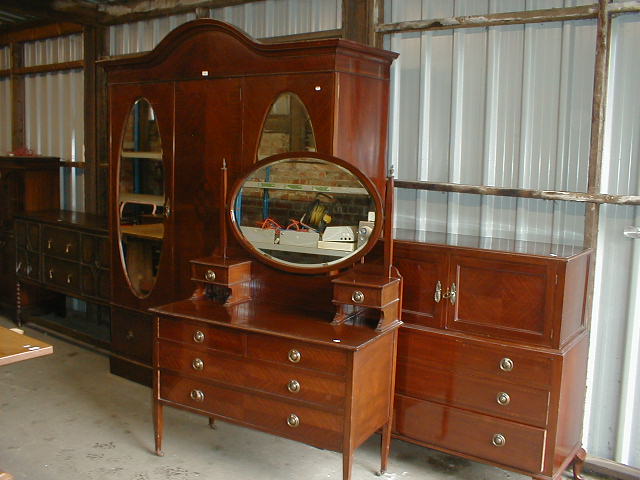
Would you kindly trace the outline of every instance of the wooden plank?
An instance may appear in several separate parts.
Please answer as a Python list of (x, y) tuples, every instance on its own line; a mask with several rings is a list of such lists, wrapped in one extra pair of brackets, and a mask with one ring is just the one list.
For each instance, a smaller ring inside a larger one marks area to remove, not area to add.
[(260, 42), (269, 44), (274, 43), (280, 43), (313, 40), (318, 40), (330, 38), (342, 38), (342, 29), (334, 29), (332, 30), (327, 30), (321, 31), (287, 35), (272, 37), (259, 38)]
[(0, 327), (0, 366), (5, 365), (32, 358), (35, 358), (53, 353), (53, 347), (50, 345), (34, 338), (18, 333), (4, 327)]
[(12, 71), (16, 75), (25, 75), (41, 73), (47, 73), (63, 71), (83, 69), (86, 63), (82, 60), (66, 62), (58, 63), (16, 68)]
[(578, 20), (592, 18), (596, 18), (599, 10), (597, 5), (588, 5), (576, 7), (535, 10), (520, 12), (513, 12), (482, 15), (453, 17), (401, 22), (378, 25), (375, 30), (379, 33), (385, 34), (402, 32), (434, 30), (444, 30), (462, 28), (471, 28), (536, 23), (556, 21)]
[(535, 190), (481, 186), (459, 184), (438, 182), (395, 180), (395, 184), (396, 188), (401, 188), (434, 191), (473, 194), (495, 196), (503, 196), (521, 198), (528, 198), (545, 200), (581, 202), (596, 204), (640, 205), (640, 195), (616, 195), (596, 193), (543, 190)]
[[(14, 150), (22, 147), (26, 147), (25, 143), (26, 139), (25, 134), (25, 85), (24, 78), (12, 73), (11, 78), (11, 89), (12, 95), (11, 99), (12, 131), (12, 149)], [(16, 69), (23, 67), (23, 51), (22, 44), (16, 43), (10, 44), (11, 54), (11, 67), (12, 72)]]
[(24, 29), (24, 25), (21, 30), (12, 32), (7, 32), (0, 34), (0, 45), (7, 45), (13, 42), (26, 42), (40, 40), (73, 34), (81, 33), (83, 29), (82, 25), (67, 22), (65, 23), (58, 23), (37, 27)]
[(611, 14), (632, 13), (636, 13), (640, 12), (640, 0), (627, 1), (620, 3), (613, 3), (607, 5), (608, 12)]
[(352, 0), (342, 2), (342, 26), (343, 38), (356, 41), (368, 45), (373, 45), (375, 41), (375, 29), (373, 13), (374, 13), (374, 0)]

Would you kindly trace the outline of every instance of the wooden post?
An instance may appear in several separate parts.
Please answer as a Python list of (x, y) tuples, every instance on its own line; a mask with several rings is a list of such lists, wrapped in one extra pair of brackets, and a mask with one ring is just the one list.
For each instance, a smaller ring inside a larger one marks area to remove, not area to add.
[(12, 100), (11, 110), (12, 118), (12, 134), (11, 141), (13, 150), (22, 147), (27, 147), (25, 144), (26, 140), (25, 131), (25, 84), (23, 75), (17, 74), (17, 70), (24, 66), (23, 47), (23, 43), (10, 42), (11, 63), (10, 67)]
[(342, 24), (343, 38), (356, 41), (368, 45), (375, 45), (375, 23), (377, 19), (374, 14), (375, 7), (377, 3), (375, 0), (343, 0), (342, 5)]

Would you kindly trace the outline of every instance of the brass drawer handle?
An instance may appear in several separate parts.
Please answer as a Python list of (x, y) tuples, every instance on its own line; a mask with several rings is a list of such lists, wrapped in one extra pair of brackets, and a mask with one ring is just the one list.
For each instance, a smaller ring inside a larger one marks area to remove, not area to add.
[(65, 246), (65, 253), (68, 254), (70, 253), (72, 245), (71, 243), (67, 243)]
[(297, 393), (300, 391), (301, 387), (300, 383), (297, 380), (293, 379), (288, 382), (287, 388), (289, 392), (293, 393)]
[(133, 340), (135, 336), (132, 330), (128, 330), (126, 336), (126, 340), (129, 341)]
[(363, 292), (357, 290), (355, 291), (354, 291), (351, 297), (351, 299), (354, 303), (359, 304), (363, 303), (365, 299), (365, 296)]
[(502, 371), (508, 372), (512, 371), (514, 367), (514, 363), (510, 358), (506, 357), (500, 360), (499, 367)]
[(299, 363), (301, 359), (301, 354), (298, 350), (294, 349), (291, 349), (288, 353), (288, 358), (290, 362), (295, 363)]
[(509, 404), (510, 402), (510, 397), (508, 393), (504, 392), (497, 393), (496, 400), (499, 405), (505, 406)]
[(67, 274), (66, 278), (66, 282), (67, 284), (71, 284), (72, 282), (72, 274)]
[(299, 417), (295, 414), (294, 415), (293, 413), (288, 416), (287, 421), (287, 425), (292, 428), (296, 428), (300, 425), (300, 421)]
[(192, 368), (197, 371), (202, 371), (204, 368), (204, 361), (199, 358), (195, 358), (192, 362)]
[(202, 331), (198, 330), (194, 333), (193, 338), (194, 342), (199, 343), (203, 343), (205, 339), (205, 335)]
[(191, 391), (190, 396), (191, 399), (197, 402), (203, 402), (205, 398), (205, 393), (200, 390), (195, 389)]
[(204, 276), (207, 281), (214, 281), (216, 278), (216, 274), (214, 271), (209, 269), (209, 270), (206, 271)]
[(52, 239), (48, 239), (47, 242), (47, 249), (51, 249), (53, 245), (53, 241)]
[(48, 277), (49, 279), (53, 279), (54, 277), (54, 269), (50, 268), (52, 269), (49, 269), (48, 273)]
[(506, 440), (505, 436), (499, 433), (493, 435), (491, 444), (497, 447), (502, 447), (506, 444)]

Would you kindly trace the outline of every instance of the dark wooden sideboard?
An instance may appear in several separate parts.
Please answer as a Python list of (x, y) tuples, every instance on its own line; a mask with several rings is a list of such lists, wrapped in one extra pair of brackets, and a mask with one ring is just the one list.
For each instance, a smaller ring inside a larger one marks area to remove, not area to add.
[(398, 438), (525, 474), (537, 479), (557, 479), (573, 462), (578, 476), (585, 456), (581, 446), (588, 346), (588, 329), (585, 323), (585, 302), (589, 271), (590, 251), (582, 248), (497, 239), (395, 230), (395, 263), (404, 278), (403, 321), (398, 346), (394, 433)]
[(0, 305), (12, 314), (15, 312), (16, 301), (15, 242), (13, 225), (15, 215), (19, 213), (47, 209), (59, 208), (59, 180), (60, 160), (55, 157), (29, 157), (1, 156), (0, 161)]

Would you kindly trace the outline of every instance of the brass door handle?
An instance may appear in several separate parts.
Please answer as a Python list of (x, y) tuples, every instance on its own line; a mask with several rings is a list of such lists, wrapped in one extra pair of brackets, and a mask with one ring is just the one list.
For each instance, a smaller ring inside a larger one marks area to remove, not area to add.
[(439, 303), (441, 301), (442, 297), (442, 285), (440, 281), (438, 280), (436, 284), (436, 286), (434, 294), (434, 299), (435, 303)]

